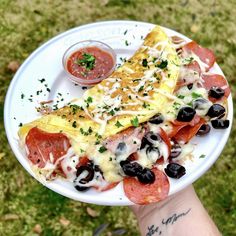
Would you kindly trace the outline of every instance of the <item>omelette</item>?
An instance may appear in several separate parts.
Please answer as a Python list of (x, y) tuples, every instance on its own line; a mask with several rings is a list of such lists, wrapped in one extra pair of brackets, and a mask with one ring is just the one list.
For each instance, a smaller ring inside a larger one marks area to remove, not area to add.
[[(95, 143), (106, 138), (116, 134), (132, 126), (137, 126), (142, 123), (145, 122), (158, 113), (163, 113), (169, 96), (173, 93), (180, 69), (176, 66), (179, 62), (175, 49), (165, 32), (157, 25), (146, 37), (143, 44), (130, 59), (103, 81), (85, 92), (82, 98), (74, 99), (69, 105), (22, 126), (19, 131), (19, 136), (23, 143), (30, 129), (36, 127), (44, 131), (52, 133), (63, 133), (68, 137), (75, 153), (79, 156), (89, 154), (96, 151), (99, 145), (95, 145)], [(106, 165), (102, 170), (108, 181), (115, 181), (121, 179), (108, 171), (106, 171)], [(110, 156), (105, 152), (101, 158), (106, 163)], [(101, 156), (101, 153), (96, 153), (97, 155)]]
[[(224, 88), (224, 95), (208, 100), (208, 91), (212, 90), (211, 75), (205, 74), (214, 63), (214, 56), (210, 50), (205, 53), (204, 49), (192, 42), (181, 48), (181, 55), (176, 45), (176, 40), (170, 39), (161, 27), (155, 26), (145, 38), (143, 43), (130, 59), (117, 69), (107, 78), (85, 92), (81, 98), (75, 98), (67, 105), (21, 127), (18, 132), (21, 145), (25, 147), (26, 153), (36, 172), (47, 179), (51, 179), (62, 176), (72, 182), (78, 191), (84, 191), (91, 187), (101, 191), (109, 190), (124, 179), (124, 190), (129, 199), (135, 203), (144, 204), (161, 200), (168, 195), (169, 187), (168, 179), (161, 168), (156, 167), (156, 164), (169, 163), (168, 158), (175, 158), (179, 155), (179, 151), (209, 120), (209, 112), (215, 101), (223, 96), (227, 97), (229, 93), (225, 79), (218, 77), (214, 80)], [(166, 173), (169, 177), (178, 178), (185, 174), (185, 167), (173, 163)], [(133, 189), (143, 189), (139, 199)]]

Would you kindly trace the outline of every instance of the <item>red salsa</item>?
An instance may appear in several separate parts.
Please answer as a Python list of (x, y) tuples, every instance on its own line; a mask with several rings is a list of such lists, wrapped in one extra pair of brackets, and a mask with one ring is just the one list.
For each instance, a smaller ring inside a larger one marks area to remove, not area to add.
[(97, 47), (93, 46), (89, 47), (82, 48), (70, 55), (67, 61), (67, 65), (66, 66), (69, 73), (78, 78), (89, 80), (97, 79), (101, 78), (101, 79), (109, 73), (114, 66), (114, 60), (111, 54)]

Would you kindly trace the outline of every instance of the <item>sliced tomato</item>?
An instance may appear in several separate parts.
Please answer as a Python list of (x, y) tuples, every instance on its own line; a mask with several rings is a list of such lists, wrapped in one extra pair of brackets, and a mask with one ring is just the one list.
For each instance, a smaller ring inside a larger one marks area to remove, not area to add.
[(31, 162), (35, 165), (36, 165), (40, 168), (46, 167), (45, 166), (47, 162), (54, 164), (58, 159), (66, 154), (71, 145), (70, 144), (69, 140), (64, 134), (60, 133), (48, 133), (41, 130), (36, 127), (33, 127), (28, 133), (25, 140), (28, 151), (28, 157)]
[(196, 134), (201, 126), (206, 122), (203, 118), (200, 118), (199, 122), (193, 126), (188, 125), (182, 128), (175, 134), (174, 139), (179, 142), (183, 142), (186, 143), (190, 141)]
[(169, 135), (170, 138), (172, 138), (183, 128), (187, 126), (188, 127), (192, 127), (196, 125), (200, 120), (201, 118), (197, 115), (195, 115), (193, 119), (189, 122), (183, 122), (176, 120), (172, 122), (172, 131)]
[(125, 194), (129, 200), (136, 204), (143, 205), (157, 202), (164, 199), (168, 196), (169, 190), (169, 181), (166, 175), (161, 171), (156, 168), (151, 169), (155, 175), (155, 179), (154, 183), (150, 184), (143, 184), (139, 182), (136, 178), (132, 177), (130, 177), (124, 178), (123, 185)]
[(230, 93), (230, 89), (228, 84), (226, 80), (222, 75), (216, 74), (203, 74), (202, 77), (204, 81), (203, 86), (208, 90), (210, 90), (211, 87), (218, 87), (222, 88), (225, 92), (224, 96), (220, 99), (216, 99), (211, 97), (208, 98), (213, 102), (225, 100), (228, 97)]
[(206, 69), (207, 72), (214, 64), (215, 62), (215, 56), (213, 52), (209, 49), (202, 47), (195, 42), (196, 41), (192, 41), (183, 46), (183, 53), (188, 55), (192, 53), (199, 57), (199, 59), (203, 62), (209, 66)]

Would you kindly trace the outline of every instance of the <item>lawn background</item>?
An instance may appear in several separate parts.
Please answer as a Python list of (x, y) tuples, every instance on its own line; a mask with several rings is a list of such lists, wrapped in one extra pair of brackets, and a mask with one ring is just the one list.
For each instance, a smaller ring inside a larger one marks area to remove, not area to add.
[[(37, 48), (52, 37), (71, 28), (92, 22), (116, 19), (123, 19), (144, 21), (159, 24), (171, 28), (188, 36), (205, 46), (213, 49), (217, 57), (217, 61), (223, 70), (231, 86), (232, 93), (235, 100), (236, 78), (236, 0), (222, 1), (211, 0), (207, 1), (181, 0), (161, 1), (149, 0), (144, 1), (138, 0), (96, 0), (84, 1), (70, 0), (64, 1), (54, 0), (0, 0), (0, 235), (12, 236), (17, 235), (43, 235), (91, 235), (96, 228), (105, 224), (109, 224), (102, 235), (111, 235), (112, 230), (125, 229), (124, 235), (138, 235), (135, 219), (127, 207), (116, 207), (98, 206), (72, 201), (45, 188), (27, 174), (15, 158), (8, 144), (5, 134), (3, 123), (3, 115), (4, 99), (10, 82), (13, 77), (17, 67)], [(224, 235), (236, 235), (236, 159), (235, 154), (236, 140), (236, 128), (233, 127), (230, 138), (220, 158), (212, 168), (200, 179), (194, 185), (199, 196), (210, 214)], [(122, 234), (122, 230), (118, 233)]]

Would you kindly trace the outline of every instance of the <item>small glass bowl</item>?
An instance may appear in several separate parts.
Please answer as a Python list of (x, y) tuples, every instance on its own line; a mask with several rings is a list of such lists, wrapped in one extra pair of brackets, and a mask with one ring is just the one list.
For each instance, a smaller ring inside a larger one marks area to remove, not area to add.
[[(98, 83), (109, 76), (114, 70), (116, 66), (116, 54), (114, 50), (111, 47), (104, 43), (99, 41), (93, 40), (87, 40), (85, 41), (81, 41), (70, 46), (65, 52), (62, 59), (63, 67), (70, 80), (75, 83), (84, 86), (90, 86), (94, 85)], [(67, 68), (67, 64), (68, 60), (72, 54), (79, 50), (83, 48), (87, 48), (89, 47), (96, 47), (105, 52), (109, 53), (113, 60), (113, 65), (111, 69), (106, 73), (98, 78), (90, 79), (86, 79), (82, 77), (78, 77), (73, 75), (69, 72)]]

